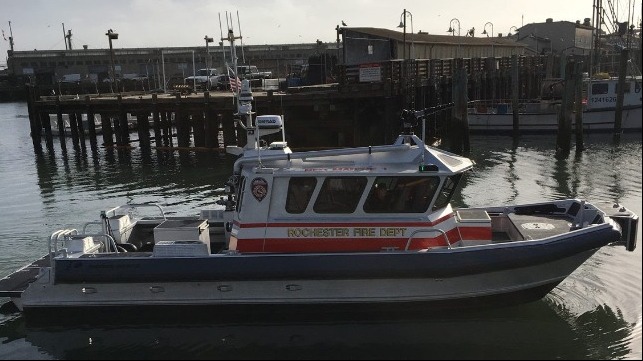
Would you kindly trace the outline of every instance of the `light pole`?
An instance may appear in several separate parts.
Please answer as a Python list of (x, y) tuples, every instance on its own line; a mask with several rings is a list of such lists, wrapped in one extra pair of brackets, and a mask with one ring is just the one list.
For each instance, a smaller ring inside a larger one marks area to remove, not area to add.
[(209, 37), (206, 35), (204, 38), (206, 46), (206, 51), (207, 55), (206, 60), (206, 73), (207, 73), (206, 88), (209, 92), (210, 88), (210, 70), (209, 66), (210, 62), (209, 45), (209, 43), (213, 42), (213, 38)]
[[(457, 29), (458, 38), (460, 37), (460, 29), (461, 31), (460, 23), (459, 19), (455, 18), (453, 18), (452, 20), (451, 18), (449, 29), (446, 31), (452, 33), (452, 35), (455, 35), (455, 29), (452, 25), (454, 21), (456, 21), (458, 26)], [(459, 38), (458, 40), (458, 52), (459, 54), (460, 44)]]
[[(406, 59), (406, 19), (407, 15), (410, 17), (411, 21), (411, 33), (413, 33), (413, 20), (411, 12), (410, 12), (405, 9), (404, 9), (400, 17), (400, 23), (397, 28), (403, 28), (403, 59)], [(413, 48), (413, 39), (412, 37), (411, 48), (412, 50)], [(414, 55), (411, 51), (411, 57), (414, 57)]]
[[(482, 34), (486, 34), (488, 38), (489, 36), (489, 35), (486, 30), (487, 25), (491, 25), (491, 35), (492, 39), (494, 35), (493, 27), (493, 23), (491, 22), (486, 22), (484, 26), (483, 25), (483, 30)], [(493, 41), (492, 42), (492, 57), (496, 58), (495, 57), (495, 51)]]
[(112, 29), (109, 29), (105, 35), (108, 36), (109, 42), (110, 51), (111, 65), (111, 82), (110, 86), (112, 93), (113, 91), (113, 87), (115, 84), (115, 69), (114, 56), (112, 42), (113, 38), (114, 40), (118, 39), (118, 33), (114, 33)]
[(516, 34), (520, 33), (519, 32), (518, 28), (515, 26), (511, 26), (509, 30), (509, 32), (507, 36), (511, 37), (512, 36), (511, 32), (513, 28), (514, 29)]
[(489, 25), (491, 25), (491, 37), (493, 38), (494, 35), (493, 24), (492, 22), (486, 22), (483, 28), (483, 30), (482, 34), (486, 34), (488, 38), (489, 36), (489, 35), (486, 30), (486, 26)]

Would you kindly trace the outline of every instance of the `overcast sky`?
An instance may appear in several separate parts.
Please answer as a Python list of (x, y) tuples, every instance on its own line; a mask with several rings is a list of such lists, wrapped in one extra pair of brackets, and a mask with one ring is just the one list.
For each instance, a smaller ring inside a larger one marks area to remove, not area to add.
[[(336, 39), (335, 27), (343, 21), (350, 27), (372, 27), (396, 29), (405, 8), (411, 14), (407, 19), (407, 32), (423, 30), (429, 33), (446, 35), (450, 24), (457, 28), (459, 20), (461, 36), (474, 26), (476, 36), (482, 36), (483, 27), (489, 32), (506, 34), (512, 26), (544, 21), (547, 17), (559, 21), (574, 21), (592, 17), (592, 0), (542, 0), (538, 1), (508, 0), (276, 0), (111, 0), (106, 1), (88, 0), (0, 0), (0, 27), (8, 40), (10, 21), (16, 50), (64, 50), (63, 22), (66, 30), (72, 30), (72, 44), (75, 49), (87, 45), (91, 48), (109, 48), (105, 32), (111, 28), (120, 35), (114, 43), (114, 48), (150, 47), (204, 46), (204, 35), (214, 37), (217, 45), (220, 37), (219, 16), (225, 33), (225, 11), (233, 14), (235, 33), (238, 34), (237, 11), (239, 15), (244, 44), (278, 44), (309, 43), (317, 41), (332, 42)], [(619, 21), (625, 21), (632, 6), (635, 10), (635, 20), (640, 21), (641, 0), (623, 1), (613, 9), (619, 16)], [(3, 62), (10, 43), (0, 37), (0, 50)], [(603, 1), (604, 6), (608, 7), (608, 1)]]

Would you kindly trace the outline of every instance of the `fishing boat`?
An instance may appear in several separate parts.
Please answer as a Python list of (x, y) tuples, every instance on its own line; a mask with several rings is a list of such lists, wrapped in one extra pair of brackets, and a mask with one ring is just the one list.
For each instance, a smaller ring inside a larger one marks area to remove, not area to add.
[[(585, 90), (585, 95), (582, 107), (582, 124), (584, 132), (607, 132), (615, 130), (615, 119), (617, 99), (617, 90), (618, 78), (603, 74), (602, 76), (586, 77), (583, 82)], [(527, 133), (555, 133), (559, 130), (558, 115), (561, 104), (560, 94), (554, 90), (560, 88), (561, 81), (550, 81), (545, 86), (540, 100), (520, 103), (518, 111), (520, 132)], [(469, 130), (474, 133), (509, 133), (513, 131), (513, 110), (511, 102), (498, 102), (493, 104), (477, 101), (472, 103), (468, 113)], [(629, 76), (625, 79), (621, 131), (643, 131), (642, 112), (642, 80), (640, 76)], [(572, 117), (572, 127), (575, 127), (575, 117)]]
[[(450, 203), (464, 174), (475, 167), (470, 159), (427, 145), (424, 137), (412, 133), (435, 109), (403, 112), (404, 130), (393, 144), (364, 147), (294, 152), (285, 140), (284, 119), (279, 115), (254, 115), (252, 108), (253, 95), (246, 79), (237, 95), (237, 117), (248, 142), (243, 146), (227, 146), (227, 152), (237, 157), (223, 194), (212, 201), (213, 205), (184, 216), (171, 215), (159, 204), (126, 204), (96, 212), (97, 218), (72, 229), (57, 230), (49, 237), (45, 256), (0, 280), (0, 296), (9, 297), (20, 310), (31, 312), (54, 309), (202, 306), (263, 307), (387, 305), (392, 307), (418, 305), (432, 309), (511, 304), (541, 299), (603, 246), (622, 245), (631, 252), (636, 246), (638, 216), (618, 204), (602, 205), (575, 198), (526, 204), (455, 208)], [(235, 36), (229, 35), (232, 50)]]

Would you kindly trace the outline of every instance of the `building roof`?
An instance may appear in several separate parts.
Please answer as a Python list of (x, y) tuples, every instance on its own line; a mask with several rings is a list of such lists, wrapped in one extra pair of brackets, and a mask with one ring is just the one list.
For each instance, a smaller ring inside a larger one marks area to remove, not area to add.
[[(475, 37), (444, 35), (436, 35), (424, 33), (406, 33), (406, 42), (413, 42), (417, 44), (434, 44), (457, 45), (503, 46), (512, 47), (526, 47), (526, 45), (517, 42), (510, 38), (488, 37)], [(388, 29), (365, 27), (344, 27), (343, 30), (353, 32), (361, 33), (374, 36), (391, 39), (400, 42), (404, 42), (404, 33)]]

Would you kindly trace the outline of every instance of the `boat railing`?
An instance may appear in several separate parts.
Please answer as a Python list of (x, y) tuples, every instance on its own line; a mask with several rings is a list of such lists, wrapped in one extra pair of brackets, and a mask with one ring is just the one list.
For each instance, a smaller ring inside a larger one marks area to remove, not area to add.
[(166, 216), (163, 209), (159, 204), (153, 203), (144, 203), (142, 204), (128, 204), (120, 206), (114, 208), (104, 212), (104, 215), (109, 218), (113, 217), (119, 214), (118, 211), (122, 210), (127, 211), (138, 208), (147, 207), (153, 207), (158, 208), (164, 221), (167, 220)]
[(48, 241), (48, 250), (50, 257), (51, 255), (56, 256), (58, 253), (58, 244), (63, 238), (68, 236), (77, 235), (78, 231), (75, 229), (63, 229), (65, 230), (60, 230), (53, 232)]
[(49, 254), (52, 258), (56, 257), (59, 253), (58, 244), (66, 238), (71, 236), (84, 238), (85, 237), (100, 238), (104, 238), (105, 246), (107, 249), (107, 242), (109, 245), (115, 252), (118, 252), (117, 244), (114, 238), (110, 235), (103, 233), (84, 233), (86, 227), (91, 224), (101, 224), (96, 222), (89, 222), (84, 225), (83, 229), (83, 233), (78, 233), (77, 229), (67, 229), (55, 231), (48, 239), (48, 248)]
[(442, 234), (445, 239), (447, 246), (447, 248), (451, 249), (452, 247), (447, 234), (444, 230), (436, 228), (427, 228), (423, 229), (417, 229), (411, 233), (407, 241), (407, 243), (405, 247), (405, 251), (408, 251), (411, 243), (416, 234), (420, 233), (433, 232), (438, 232)]

